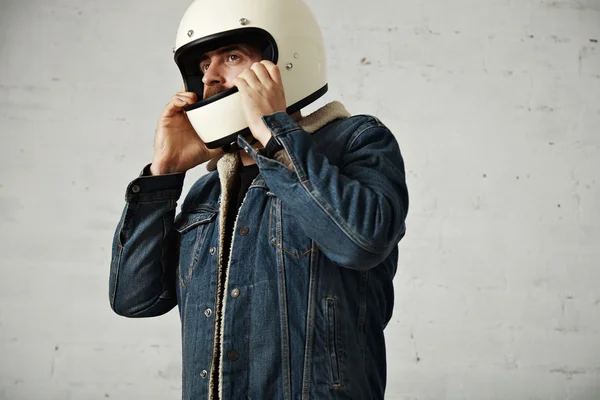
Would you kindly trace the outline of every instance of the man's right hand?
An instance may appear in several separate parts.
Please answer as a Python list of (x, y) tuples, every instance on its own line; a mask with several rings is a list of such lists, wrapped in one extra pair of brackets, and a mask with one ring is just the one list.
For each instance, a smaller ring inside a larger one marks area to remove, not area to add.
[(178, 172), (184, 172), (223, 153), (222, 149), (208, 149), (193, 128), (183, 108), (198, 101), (194, 92), (179, 92), (173, 96), (172, 100), (165, 108), (158, 123), (154, 144), (154, 157), (150, 170), (153, 175), (160, 175)]

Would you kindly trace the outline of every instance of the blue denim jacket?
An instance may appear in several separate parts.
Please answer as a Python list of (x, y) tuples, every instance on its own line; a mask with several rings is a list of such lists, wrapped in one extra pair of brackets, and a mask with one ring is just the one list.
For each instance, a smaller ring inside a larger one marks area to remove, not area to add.
[[(368, 116), (340, 117), (340, 103), (332, 103), (298, 123), (284, 112), (264, 117), (264, 121), (283, 147), (291, 165), (287, 166), (255, 150), (240, 136), (238, 144), (252, 155), (261, 171), (248, 190), (236, 219), (228, 265), (222, 265), (222, 247), (226, 208), (233, 195), (229, 189), (240, 163), (239, 154), (229, 154), (218, 161), (218, 170), (203, 175), (192, 187), (176, 217), (176, 203), (181, 195), (184, 174), (137, 177), (127, 188), (126, 205), (114, 237), (109, 288), (110, 305), (117, 314), (129, 317), (149, 317), (161, 315), (178, 305), (181, 320), (183, 359), (183, 399), (213, 399), (211, 387), (224, 399), (383, 399), (386, 381), (386, 354), (383, 330), (391, 317), (394, 302), (393, 279), (397, 268), (399, 240), (404, 236), (408, 199), (403, 160), (395, 137), (378, 119)], [(222, 293), (218, 286), (220, 278), (224, 283)]]

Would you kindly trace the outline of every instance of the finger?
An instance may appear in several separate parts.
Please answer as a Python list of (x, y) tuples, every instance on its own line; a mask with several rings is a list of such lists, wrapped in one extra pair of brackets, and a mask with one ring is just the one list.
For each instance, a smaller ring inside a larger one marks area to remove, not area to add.
[(162, 117), (172, 117), (176, 114), (182, 111), (182, 107), (177, 105), (172, 101), (164, 109)]
[(196, 93), (192, 92), (181, 92), (176, 94), (176, 96), (178, 96), (182, 98), (187, 99), (192, 102), (192, 103), (197, 101), (197, 97)]
[(270, 61), (266, 60), (264, 60), (260, 62), (265, 68), (268, 72), (272, 80), (279, 85), (282, 85), (281, 71), (280, 71), (279, 67)]
[(249, 83), (240, 75), (232, 82), (234, 86), (236, 86), (240, 92), (245, 92), (251, 87), (247, 84)]
[(173, 99), (177, 98), (178, 99), (186, 103), (186, 105), (190, 104), (190, 105), (195, 103), (196, 101), (196, 100), (195, 96), (193, 96), (182, 94), (176, 94)]
[(247, 69), (242, 72), (238, 77), (240, 77), (246, 81), (248, 86), (251, 88), (256, 90), (262, 86), (262, 85), (259, 79), (256, 75), (254, 71), (250, 69)]
[(257, 63), (252, 64), (251, 69), (259, 80), (263, 86), (271, 86), (274, 82), (264, 64), (257, 62)]
[(193, 104), (194, 102), (187, 98), (183, 97), (183, 98), (176, 94), (173, 97), (170, 103), (166, 106), (164, 111), (163, 116), (170, 117), (174, 115), (179, 112), (181, 112), (184, 107), (190, 104)]

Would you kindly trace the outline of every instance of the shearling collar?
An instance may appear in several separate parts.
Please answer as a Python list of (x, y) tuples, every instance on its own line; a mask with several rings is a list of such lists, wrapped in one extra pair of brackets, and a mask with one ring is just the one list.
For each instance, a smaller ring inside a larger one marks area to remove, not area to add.
[(350, 114), (341, 102), (337, 101), (334, 101), (327, 104), (321, 108), (301, 119), (298, 123), (304, 130), (312, 134), (319, 130), (332, 121), (339, 119), (349, 118)]
[[(346, 109), (342, 103), (338, 101), (334, 101), (329, 103), (312, 113), (301, 119), (298, 123), (305, 131), (312, 134), (316, 132), (332, 121), (350, 117), (350, 113)], [(228, 176), (232, 167), (235, 171), (237, 165), (234, 161), (235, 156), (240, 156), (236, 153), (230, 153), (211, 159), (206, 166), (208, 172), (218, 169), (220, 177), (224, 175)], [(217, 164), (223, 164), (222, 166)]]

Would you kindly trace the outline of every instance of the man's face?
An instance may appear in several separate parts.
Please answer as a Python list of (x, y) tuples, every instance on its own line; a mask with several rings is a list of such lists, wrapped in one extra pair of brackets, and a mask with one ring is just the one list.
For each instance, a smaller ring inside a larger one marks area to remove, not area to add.
[(233, 82), (241, 72), (251, 67), (254, 62), (260, 62), (262, 58), (260, 51), (256, 48), (252, 46), (244, 44), (239, 44), (220, 48), (204, 54), (200, 62), (200, 68), (204, 75), (203, 77), (204, 89), (203, 98), (205, 99), (233, 87)]

